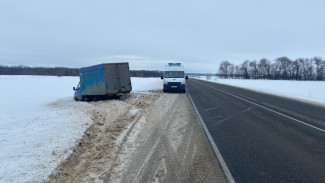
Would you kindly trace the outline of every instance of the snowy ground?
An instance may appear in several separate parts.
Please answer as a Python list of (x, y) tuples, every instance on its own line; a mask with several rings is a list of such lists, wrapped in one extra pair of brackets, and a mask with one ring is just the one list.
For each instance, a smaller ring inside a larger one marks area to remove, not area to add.
[[(0, 76), (0, 83), (1, 87), (0, 94), (0, 148), (0, 182), (30, 182), (36, 180), (44, 180), (59, 163), (69, 154), (77, 139), (81, 137), (91, 121), (90, 116), (85, 114), (92, 106), (84, 102), (75, 102), (72, 100), (73, 92), (72, 87), (77, 85), (79, 78), (75, 77), (30, 76)], [(131, 78), (132, 82), (133, 92), (146, 92), (150, 90), (162, 90), (162, 81), (158, 78)]]
[[(324, 95), (325, 87), (325, 81), (299, 81), (277, 80), (255, 80), (233, 79), (222, 79), (214, 77), (207, 81), (236, 86), (255, 90), (274, 94), (302, 100), (319, 103), (325, 104), (325, 93)], [(207, 78), (202, 76), (197, 79), (207, 80)]]

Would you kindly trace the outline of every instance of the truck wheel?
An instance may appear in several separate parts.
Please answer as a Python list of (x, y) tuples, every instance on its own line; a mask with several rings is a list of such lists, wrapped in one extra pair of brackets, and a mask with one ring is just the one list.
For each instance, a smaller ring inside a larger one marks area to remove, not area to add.
[(97, 102), (98, 100), (97, 96), (96, 98), (95, 96), (93, 99), (94, 102)]

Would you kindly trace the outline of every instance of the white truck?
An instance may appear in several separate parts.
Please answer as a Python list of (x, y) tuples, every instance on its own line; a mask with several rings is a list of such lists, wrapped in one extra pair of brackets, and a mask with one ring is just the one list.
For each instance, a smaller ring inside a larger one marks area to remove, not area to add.
[(181, 63), (167, 63), (169, 64), (165, 66), (164, 75), (160, 78), (164, 80), (163, 88), (163, 92), (174, 91), (180, 91), (184, 93), (186, 92), (186, 84), (185, 80), (188, 79), (188, 76), (185, 76), (183, 64), (182, 66)]

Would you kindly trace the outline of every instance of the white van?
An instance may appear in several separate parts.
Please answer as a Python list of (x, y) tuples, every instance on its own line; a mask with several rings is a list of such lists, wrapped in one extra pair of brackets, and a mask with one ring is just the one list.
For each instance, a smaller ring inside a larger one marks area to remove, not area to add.
[(164, 80), (163, 88), (163, 92), (174, 91), (180, 91), (185, 93), (186, 89), (186, 84), (185, 80), (188, 79), (188, 76), (185, 76), (183, 64), (182, 66), (181, 63), (167, 63), (169, 64), (165, 66), (164, 75), (160, 78)]

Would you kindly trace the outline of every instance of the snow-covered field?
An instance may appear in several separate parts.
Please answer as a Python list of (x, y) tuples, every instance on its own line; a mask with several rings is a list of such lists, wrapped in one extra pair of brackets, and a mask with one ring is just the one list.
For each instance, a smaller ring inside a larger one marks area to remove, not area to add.
[[(36, 180), (44, 180), (48, 175), (69, 153), (76, 140), (82, 136), (88, 124), (91, 120), (89, 116), (84, 111), (91, 106), (85, 102), (78, 102), (78, 110), (75, 110), (77, 102), (73, 102), (73, 92), (72, 87), (77, 85), (79, 81), (78, 77), (31, 76), (0, 76), (0, 84), (1, 88), (0, 93), (0, 166), (0, 182), (30, 182)], [(158, 78), (131, 78), (133, 92), (146, 92), (150, 90), (162, 90), (162, 81)]]
[(147, 92), (151, 90), (162, 90), (163, 86), (163, 80), (162, 80), (159, 78), (143, 78), (133, 77), (131, 78), (132, 88), (132, 92)]
[(308, 101), (325, 104), (325, 81), (299, 81), (277, 80), (256, 80), (234, 79), (223, 79), (211, 77), (209, 81), (206, 77), (202, 77), (196, 78), (208, 81), (224, 84), (241, 87), (250, 89), (269, 93), (292, 98)]

